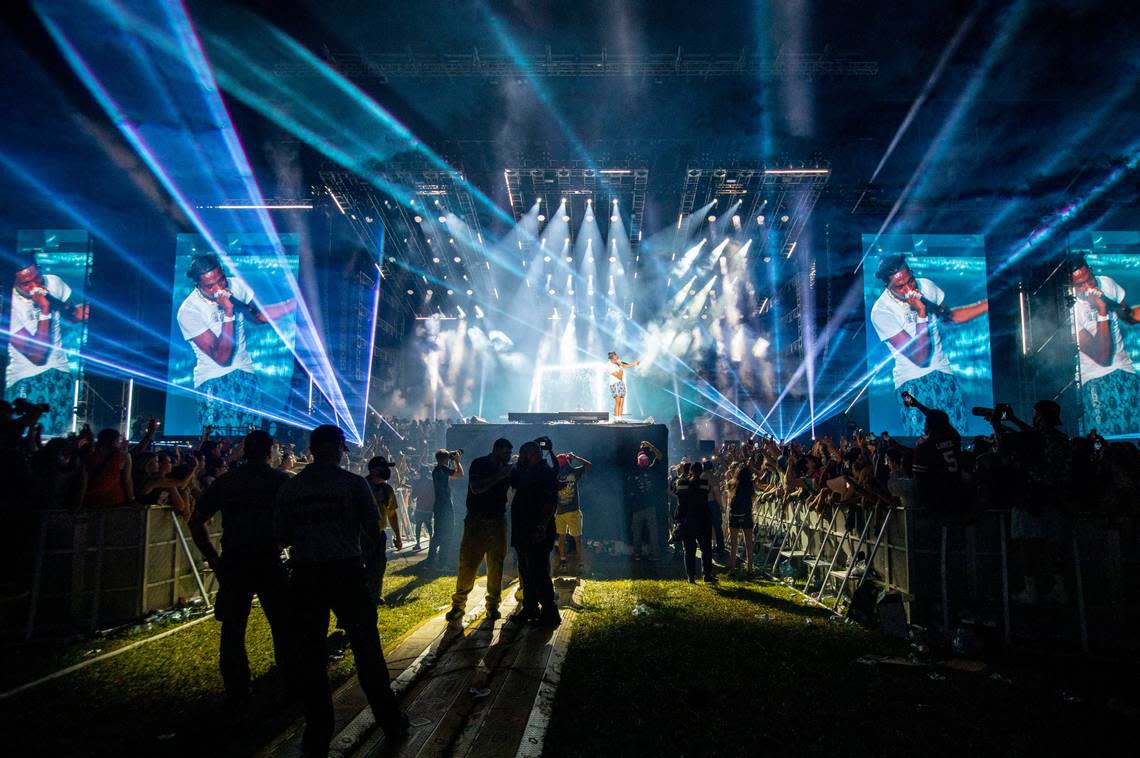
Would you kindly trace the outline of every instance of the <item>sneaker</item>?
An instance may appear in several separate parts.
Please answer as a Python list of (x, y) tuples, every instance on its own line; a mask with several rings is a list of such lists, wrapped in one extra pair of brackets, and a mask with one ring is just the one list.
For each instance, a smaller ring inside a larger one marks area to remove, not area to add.
[(466, 610), (462, 607), (457, 607), (453, 606), (449, 612), (445, 616), (445, 620), (449, 622), (459, 622), (463, 617)]
[(386, 742), (391, 743), (401, 741), (408, 736), (410, 728), (410, 720), (406, 713), (401, 712), (397, 721), (393, 724), (382, 726), (385, 736)]
[(697, 583), (696, 582), (696, 578), (691, 576), (687, 578), (688, 583), (693, 584)]
[(718, 584), (717, 576), (713, 575), (705, 576), (704, 581), (707, 584)]
[(561, 618), (559, 614), (555, 612), (549, 614), (544, 612), (536, 618), (531, 621), (533, 626), (543, 628), (555, 628), (561, 625)]
[(526, 609), (520, 607), (520, 608), (507, 617), (507, 623), (520, 624), (532, 621), (538, 618), (538, 612)]

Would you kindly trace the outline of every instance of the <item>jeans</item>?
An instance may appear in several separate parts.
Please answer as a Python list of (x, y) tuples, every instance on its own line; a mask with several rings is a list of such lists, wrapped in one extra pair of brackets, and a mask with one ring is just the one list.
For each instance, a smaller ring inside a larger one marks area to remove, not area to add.
[(485, 559), (487, 567), (487, 587), (486, 602), (488, 609), (498, 607), (501, 596), (502, 576), (507, 544), (507, 532), (505, 516), (478, 516), (469, 514), (464, 522), (464, 528), (459, 551), (459, 561), (456, 590), (452, 598), (453, 608), (465, 608), (467, 597), (472, 590), (479, 566)]
[(305, 755), (327, 755), (335, 722), (332, 696), (328, 681), (326, 640), (330, 610), (335, 613), (351, 644), (359, 681), (378, 724), (387, 731), (398, 728), (400, 717), (398, 704), (390, 685), (390, 679), (377, 628), (377, 613), (365, 590), (364, 573), (359, 561), (334, 561), (323, 563), (300, 564), (293, 567), (290, 585), (297, 621), (298, 642), (297, 683), (302, 699), (306, 724), (302, 745)]
[(646, 544), (642, 539), (643, 526), (648, 532), (648, 547), (647, 554), (655, 557), (659, 543), (656, 508), (651, 507), (635, 510), (632, 517), (632, 543), (635, 554), (641, 552), (641, 547)]
[(520, 579), (524, 594), (522, 612), (528, 616), (537, 616), (541, 605), (542, 616), (558, 616), (556, 603), (550, 571), (550, 554), (552, 546), (544, 540), (542, 544), (516, 547)]
[(427, 561), (443, 565), (453, 565), (454, 558), (453, 553), (453, 511), (449, 508), (442, 510), (438, 509), (433, 513), (434, 529), (431, 533)]
[(420, 544), (421, 529), (426, 529), (427, 535), (429, 539), (429, 558), (431, 549), (430, 547), (433, 534), (433, 529), (432, 525), (433, 515), (431, 512), (424, 512), (416, 511), (414, 513), (412, 531), (414, 539), (418, 548)]
[(254, 595), (258, 597), (271, 629), (276, 664), (283, 674), (289, 675), (293, 660), (293, 641), (290, 637), (293, 627), (286, 574), (284, 568), (276, 558), (262, 559), (240, 559), (226, 554), (221, 561), (222, 570), (218, 577), (220, 585), (215, 607), (215, 616), (221, 622), (219, 667), (227, 694), (233, 697), (248, 695), (251, 676), (245, 643), (246, 629)]
[(683, 536), (684, 558), (687, 578), (692, 579), (697, 578), (696, 561), (696, 550), (699, 545), (701, 552), (701, 556), (705, 579), (713, 578), (713, 567), (710, 531), (707, 526), (703, 528), (687, 529)]

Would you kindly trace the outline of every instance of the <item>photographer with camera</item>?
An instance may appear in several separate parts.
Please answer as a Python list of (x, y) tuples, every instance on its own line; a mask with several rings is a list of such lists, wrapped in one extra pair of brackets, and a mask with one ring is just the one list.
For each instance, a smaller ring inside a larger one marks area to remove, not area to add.
[[(435, 454), (436, 464), (430, 475), (433, 491), (432, 507), (426, 509), (434, 522), (433, 528), (429, 528), (429, 548), (426, 560), (428, 565), (452, 564), (453, 556), (454, 517), (450, 481), (463, 477), (462, 450), (450, 451), (440, 448)], [(417, 545), (419, 541), (419, 517), (417, 516), (416, 534)], [(422, 510), (417, 501), (417, 514)]]
[(473, 587), (478, 566), (485, 560), (487, 567), (486, 613), (489, 619), (499, 619), (503, 567), (507, 542), (505, 513), (512, 471), (511, 463), (512, 443), (503, 437), (494, 442), (491, 454), (473, 460), (469, 469), (470, 477), (467, 498), (467, 510), (460, 546), (456, 590), (452, 598), (452, 608), (447, 614), (447, 620), (454, 623), (461, 620), (465, 611), (466, 601)]
[[(510, 481), (515, 493), (511, 507), (511, 544), (516, 550), (523, 593), (523, 605), (514, 620), (527, 620), (541, 626), (557, 627), (561, 621), (555, 599), (550, 570), (550, 556), (555, 540), (554, 515), (558, 498), (557, 463), (549, 437), (540, 437), (521, 446), (518, 460), (512, 472)], [(550, 457), (550, 465), (543, 460), (544, 452)]]
[[(987, 419), (993, 426), (996, 446), (1008, 470), (1017, 472), (1020, 492), (1011, 498), (1010, 536), (1021, 555), (1024, 569), (1024, 588), (1013, 596), (1014, 603), (1035, 604), (1041, 600), (1039, 587), (1050, 582), (1051, 588), (1045, 599), (1062, 605), (1068, 601), (1061, 550), (1068, 533), (1065, 509), (1069, 504), (1070, 474), (1072, 462), (1072, 448), (1068, 437), (1057, 428), (1061, 425), (1060, 406), (1052, 400), (1040, 400), (1035, 404), (1032, 425), (1016, 418), (1009, 404), (997, 404), (993, 409), (975, 408), (974, 413)], [(1015, 425), (1019, 431), (1010, 430), (1002, 424), (1007, 421)]]
[(579, 480), (593, 468), (591, 462), (570, 452), (557, 455), (558, 506), (555, 515), (555, 526), (558, 537), (558, 549), (561, 567), (566, 566), (566, 537), (570, 535), (574, 540), (579, 569), (583, 572), (586, 568), (585, 547), (583, 536), (583, 517), (580, 503)]
[[(631, 540), (634, 560), (640, 560), (643, 552), (649, 560), (656, 560), (659, 543), (658, 526), (658, 505), (654, 497), (652, 467), (665, 456), (649, 441), (641, 441), (634, 457), (635, 467), (627, 473), (627, 500), (631, 513)], [(648, 543), (642, 537), (643, 531), (648, 533)]]

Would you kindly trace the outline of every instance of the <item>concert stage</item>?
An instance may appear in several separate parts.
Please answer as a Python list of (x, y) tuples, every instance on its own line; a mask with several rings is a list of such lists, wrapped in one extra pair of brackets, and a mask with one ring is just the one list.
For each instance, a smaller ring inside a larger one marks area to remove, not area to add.
[[(630, 541), (630, 504), (627, 496), (630, 474), (637, 470), (636, 456), (641, 440), (649, 441), (666, 456), (668, 447), (668, 428), (663, 424), (620, 423), (615, 424), (560, 423), (511, 423), (507, 424), (461, 424), (451, 426), (446, 435), (448, 449), (463, 448), (465, 467), (474, 459), (490, 453), (494, 441), (501, 437), (511, 440), (516, 453), (523, 442), (543, 436), (551, 437), (555, 453), (572, 452), (590, 461), (594, 469), (580, 481), (580, 497), (584, 520), (585, 539), (593, 539)], [(668, 461), (664, 458), (651, 468), (653, 498), (658, 504), (658, 535), (664, 536), (667, 501), (666, 477)], [(468, 478), (464, 477), (452, 483), (457, 519), (464, 513)]]

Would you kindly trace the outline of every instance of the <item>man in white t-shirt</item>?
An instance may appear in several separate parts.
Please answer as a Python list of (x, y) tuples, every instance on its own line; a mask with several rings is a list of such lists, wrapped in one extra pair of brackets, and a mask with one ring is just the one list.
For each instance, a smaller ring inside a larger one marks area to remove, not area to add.
[(871, 321), (879, 339), (886, 344), (894, 360), (893, 378), (906, 435), (918, 437), (923, 434), (925, 419), (921, 412), (903, 405), (900, 394), (907, 391), (928, 407), (940, 409), (948, 413), (955, 428), (965, 430), (967, 419), (960, 388), (942, 346), (942, 323), (965, 323), (988, 312), (988, 300), (953, 308), (945, 305), (945, 293), (930, 279), (914, 277), (904, 256), (895, 254), (881, 259), (875, 276), (884, 283), (884, 290), (871, 309)]
[(63, 348), (61, 319), (73, 322), (88, 320), (89, 309), (86, 304), (75, 305), (70, 302), (72, 294), (70, 286), (55, 274), (42, 274), (37, 264), (33, 262), (16, 271), (13, 284), (9, 325), (8, 365), (5, 379), (6, 395), (10, 398), (23, 397), (34, 403), (44, 403), (52, 407), (39, 419), (48, 434), (59, 434), (64, 432), (72, 411), (72, 381), (66, 352)]
[(1086, 426), (1095, 429), (1101, 434), (1131, 434), (1140, 428), (1140, 381), (1130, 356), (1124, 346), (1122, 326), (1140, 323), (1140, 308), (1127, 305), (1125, 289), (1110, 277), (1094, 275), (1085, 258), (1078, 256), (1072, 259), (1070, 266), (1074, 296), (1073, 313), (1078, 339), (1081, 390)]
[(246, 349), (245, 328), (248, 323), (263, 324), (295, 311), (294, 300), (259, 308), (254, 302), (254, 293), (242, 280), (226, 278), (216, 255), (197, 255), (192, 258), (186, 274), (196, 284), (177, 310), (177, 322), (182, 335), (194, 353), (193, 385), (197, 393), (197, 413), (200, 426), (240, 427), (259, 423), (259, 417), (252, 409), (260, 402), (258, 381), (252, 360)]

